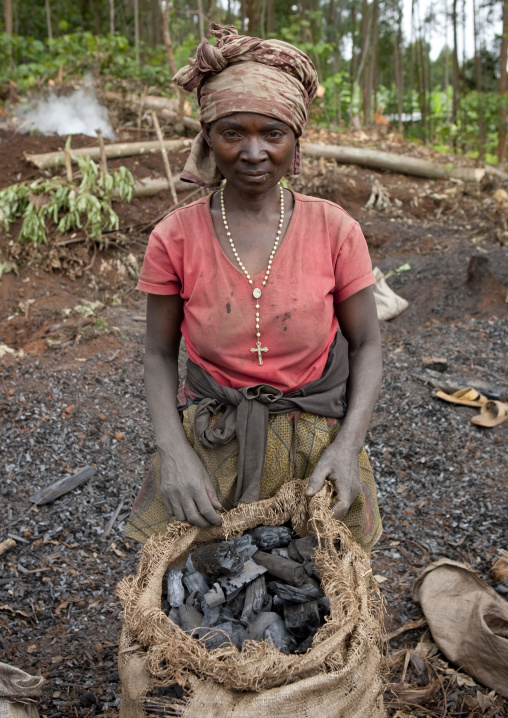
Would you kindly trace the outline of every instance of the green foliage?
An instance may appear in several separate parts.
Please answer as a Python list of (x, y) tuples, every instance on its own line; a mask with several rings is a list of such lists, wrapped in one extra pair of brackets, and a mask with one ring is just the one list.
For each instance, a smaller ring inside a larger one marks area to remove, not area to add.
[[(0, 33), (0, 86), (6, 87), (14, 81), (21, 93), (38, 88), (49, 80), (54, 80), (61, 71), (67, 81), (80, 76), (87, 72), (102, 77), (115, 88), (115, 80), (126, 80), (137, 85), (147, 85), (158, 89), (162, 95), (175, 94), (171, 84), (171, 74), (165, 48), (161, 45), (152, 48), (141, 43), (140, 49), (141, 61), (137, 63), (134, 48), (123, 35), (106, 36), (94, 35), (89, 32), (79, 32), (72, 34), (65, 34), (53, 39), (47, 38), (43, 41), (32, 38), (14, 35), (11, 39), (6, 33)], [(177, 62), (184, 64), (195, 49), (196, 41), (191, 35), (179, 49), (176, 55)], [(12, 49), (12, 62), (9, 53), (9, 45)]]
[(132, 199), (134, 180), (130, 171), (123, 167), (112, 174), (103, 175), (94, 161), (87, 157), (77, 157), (77, 161), (81, 175), (81, 181), (78, 187), (62, 178), (40, 179), (11, 186), (0, 192), (0, 224), (7, 229), (16, 219), (22, 217), (23, 221), (18, 239), (22, 243), (28, 242), (38, 245), (48, 242), (47, 235), (48, 223), (53, 225), (60, 234), (75, 230), (82, 230), (89, 238), (101, 241), (102, 231), (118, 229), (119, 220), (111, 205), (112, 196), (117, 193), (121, 200), (129, 201)]

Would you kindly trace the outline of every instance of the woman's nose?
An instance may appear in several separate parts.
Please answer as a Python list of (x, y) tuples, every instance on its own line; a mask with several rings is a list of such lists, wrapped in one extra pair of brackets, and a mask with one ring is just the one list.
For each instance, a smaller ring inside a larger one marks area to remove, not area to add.
[(264, 144), (261, 139), (255, 138), (250, 138), (244, 142), (242, 149), (242, 159), (252, 163), (256, 163), (265, 160), (267, 156)]

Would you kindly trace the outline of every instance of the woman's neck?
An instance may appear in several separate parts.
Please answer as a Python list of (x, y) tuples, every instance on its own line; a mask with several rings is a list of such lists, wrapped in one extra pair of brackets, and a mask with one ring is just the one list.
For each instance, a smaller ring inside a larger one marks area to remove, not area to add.
[(241, 213), (247, 216), (254, 216), (258, 219), (264, 215), (268, 216), (275, 212), (278, 212), (280, 207), (280, 192), (278, 183), (274, 186), (265, 191), (244, 191), (227, 182), (224, 191), (224, 198), (227, 211), (233, 213)]

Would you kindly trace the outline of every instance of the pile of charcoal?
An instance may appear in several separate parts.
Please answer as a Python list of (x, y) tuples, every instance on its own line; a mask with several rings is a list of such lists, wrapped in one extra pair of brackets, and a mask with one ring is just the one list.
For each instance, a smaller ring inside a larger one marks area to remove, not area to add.
[(240, 649), (245, 640), (261, 641), (266, 639), (276, 648), (285, 654), (306, 652), (310, 647), (313, 637), (329, 612), (329, 603), (321, 588), (313, 559), (314, 550), (319, 543), (315, 535), (293, 539), (291, 529), (286, 526), (259, 526), (233, 539), (200, 546), (190, 554), (185, 566), (171, 568), (167, 575), (167, 601), (163, 599), (163, 609), (174, 623), (212, 649), (232, 644)]

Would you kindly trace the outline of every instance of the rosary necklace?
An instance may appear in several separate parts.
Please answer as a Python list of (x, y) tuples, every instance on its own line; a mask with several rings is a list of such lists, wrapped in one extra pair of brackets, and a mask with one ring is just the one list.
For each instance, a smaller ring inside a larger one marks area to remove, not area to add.
[[(259, 362), (259, 366), (263, 364), (262, 357), (262, 352), (268, 352), (268, 347), (261, 347), (260, 318), (260, 306), (259, 301), (263, 292), (260, 287), (254, 287), (252, 293), (253, 297), (256, 301), (256, 320), (255, 324), (256, 328), (256, 347), (251, 348), (251, 353), (257, 353)], [(241, 260), (234, 244), (227, 221), (224, 202), (224, 190), (225, 184), (222, 185), (220, 197), (222, 217), (227, 236), (234, 255), (242, 271), (251, 285), (253, 285), (253, 280)], [(280, 219), (274, 245), (270, 255), (266, 272), (262, 281), (262, 286), (266, 285), (271, 269), (273, 259), (280, 241), (284, 219), (284, 203), (283, 188), (279, 185), (280, 193)]]

